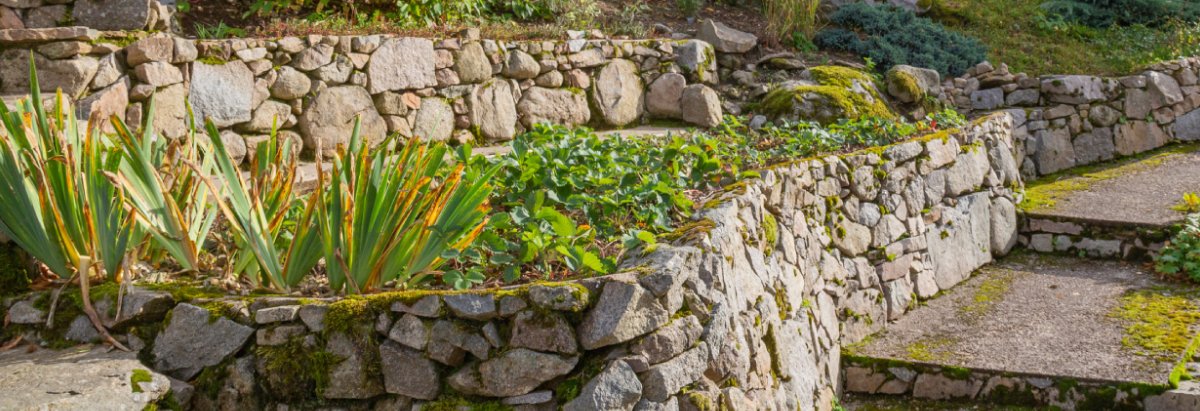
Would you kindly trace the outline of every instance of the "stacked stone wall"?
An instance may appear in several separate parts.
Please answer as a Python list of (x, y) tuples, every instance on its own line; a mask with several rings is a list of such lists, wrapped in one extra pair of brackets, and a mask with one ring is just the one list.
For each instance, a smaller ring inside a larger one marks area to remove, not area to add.
[[(376, 145), (389, 133), (440, 141), (452, 140), (485, 145), (504, 142), (539, 122), (612, 128), (632, 126), (650, 118), (680, 120), (707, 127), (717, 125), (723, 113), (718, 95), (710, 86), (718, 82), (714, 47), (700, 40), (588, 40), (508, 42), (479, 39), (477, 30), (467, 30), (458, 37), (437, 40), (379, 35), (356, 36), (319, 36), (201, 41), (158, 35), (133, 41), (105, 38), (101, 32), (81, 27), (0, 31), (0, 93), (17, 96), (28, 92), (28, 65), (31, 54), (39, 70), (43, 92), (61, 88), (67, 96), (78, 101), (79, 118), (116, 116), (136, 125), (154, 100), (154, 128), (170, 139), (187, 133), (189, 105), (197, 119), (211, 119), (219, 127), (235, 160), (245, 157), (275, 127), (310, 153), (330, 154), (349, 138), (355, 117), (362, 121), (361, 137)], [(663, 84), (653, 90), (646, 84)]]
[(966, 114), (1001, 110), (1009, 112), (1015, 120), (1015, 134), (1020, 152), (1022, 174), (1027, 177), (1036, 177), (1083, 165), (1093, 164), (1154, 149), (1172, 142), (1200, 141), (1200, 58), (1190, 57), (1151, 65), (1139, 74), (1122, 77), (1100, 77), (1080, 75), (1059, 75), (1036, 77), (1010, 73), (1006, 65), (995, 67), (985, 62), (970, 70), (964, 77), (947, 80), (944, 84), (944, 101)]
[(0, 30), (51, 28), (70, 25), (87, 27), (102, 30), (168, 30), (172, 28), (173, 5), (175, 1), (163, 2), (156, 0), (0, 0)]
[[(467, 292), (406, 292), (330, 300), (275, 297), (184, 300), (186, 294), (136, 289), (117, 311), (109, 300), (98, 303), (98, 312), (123, 316), (109, 321), (118, 337), (140, 351), (153, 369), (174, 378), (176, 398), (199, 409), (258, 409), (278, 404), (302, 405), (320, 401), (351, 407), (397, 409), (434, 402), (495, 401), (521, 409), (641, 409), (728, 409), (828, 410), (839, 392), (841, 347), (881, 330), (922, 300), (955, 285), (1014, 245), (1016, 233), (1015, 192), (1023, 184), (1015, 162), (1010, 116), (998, 113), (960, 129), (865, 152), (797, 161), (761, 171), (761, 177), (732, 186), (697, 213), (693, 221), (625, 263), (620, 274), (582, 280)], [(3, 313), (33, 341), (61, 338), (83, 342), (97, 339), (86, 318), (60, 308), (62, 330), (45, 329), (44, 295), (4, 301)]]

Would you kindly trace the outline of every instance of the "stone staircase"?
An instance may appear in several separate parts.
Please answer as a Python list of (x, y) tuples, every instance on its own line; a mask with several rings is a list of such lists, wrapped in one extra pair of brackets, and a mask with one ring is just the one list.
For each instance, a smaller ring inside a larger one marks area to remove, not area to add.
[[(1021, 409), (1112, 410), (1200, 410), (1200, 383), (1190, 380), (1200, 375), (1196, 349), (1200, 342), (1200, 287), (1161, 280), (1144, 261), (1156, 251), (1183, 215), (1171, 209), (1185, 192), (1200, 190), (1200, 144), (1168, 148), (1114, 164), (1077, 170), (1069, 175), (1055, 175), (1029, 184), (1019, 240), (1026, 249), (980, 269), (971, 279), (927, 301), (882, 331), (844, 350), (842, 360), (846, 409)], [(919, 406), (910, 401), (934, 401)]]

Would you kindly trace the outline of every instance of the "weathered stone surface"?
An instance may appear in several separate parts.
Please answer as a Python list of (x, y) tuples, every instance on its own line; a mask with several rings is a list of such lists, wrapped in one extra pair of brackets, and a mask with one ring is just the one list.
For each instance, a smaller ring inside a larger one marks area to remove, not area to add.
[[(38, 73), (39, 84), (43, 93), (52, 93), (61, 88), (64, 94), (73, 98), (77, 98), (81, 96), (96, 73), (99, 65), (97, 59), (85, 56), (62, 60), (51, 60), (34, 53), (34, 60)], [(28, 50), (14, 49), (9, 49), (0, 54), (0, 60), (5, 62), (0, 68), (0, 77), (3, 81), (0, 91), (6, 94), (25, 95), (29, 93), (29, 60), (30, 54)]]
[(182, 72), (177, 68), (171, 64), (166, 62), (150, 62), (136, 66), (134, 72), (135, 76), (141, 81), (152, 86), (159, 87), (182, 82), (183, 78)]
[(672, 395), (678, 392), (684, 387), (702, 377), (704, 371), (707, 367), (708, 351), (706, 342), (699, 345), (669, 361), (653, 366), (642, 376), (643, 396), (647, 400), (660, 402), (665, 401)]
[(391, 341), (386, 341), (380, 347), (380, 354), (386, 392), (393, 394), (398, 394), (418, 399), (429, 400), (437, 398), (441, 390), (441, 381), (439, 369), (432, 361), (424, 357), (422, 353), (400, 345)]
[(363, 351), (368, 344), (360, 344), (355, 338), (344, 333), (333, 333), (329, 338), (326, 348), (328, 352), (341, 360), (329, 370), (328, 385), (323, 392), (324, 398), (335, 399), (367, 399), (384, 393), (383, 383), (368, 371), (371, 365), (367, 361), (373, 361), (374, 356)]
[(1147, 397), (1144, 401), (1146, 410), (1175, 411), (1182, 411), (1200, 409), (1200, 382), (1192, 381), (1181, 381), (1176, 389), (1165, 392), (1161, 394)]
[(15, 43), (38, 42), (61, 40), (71, 40), (92, 41), (98, 39), (100, 35), (99, 31), (86, 27), (58, 27), (56, 28), (33, 28), (0, 30), (0, 44)]
[(620, 59), (614, 59), (598, 72), (591, 91), (592, 102), (604, 122), (610, 126), (621, 127), (636, 121), (641, 115), (644, 103), (643, 88), (636, 64), (628, 60)]
[(388, 338), (401, 344), (417, 350), (424, 350), (429, 340), (429, 330), (425, 324), (416, 316), (412, 314), (405, 314), (396, 321), (388, 333)]
[(870, 229), (860, 224), (849, 221), (845, 221), (833, 236), (834, 244), (842, 251), (850, 255), (858, 255), (862, 254), (869, 248), (872, 238), (872, 234)]
[(754, 48), (757, 44), (757, 37), (753, 34), (740, 31), (727, 26), (725, 24), (708, 19), (701, 24), (697, 37), (698, 39), (711, 44), (719, 51), (723, 53), (744, 53)]
[(695, 77), (696, 80), (706, 83), (712, 83), (717, 80), (716, 69), (717, 64), (715, 50), (711, 44), (700, 40), (687, 40), (681, 45), (676, 47), (676, 57), (675, 61), (685, 73)]
[(971, 399), (977, 394), (982, 386), (982, 382), (968, 379), (954, 379), (937, 374), (927, 373), (923, 373), (918, 376), (914, 385), (912, 395), (915, 398), (939, 400), (956, 399)]
[(240, 126), (244, 130), (252, 132), (264, 133), (268, 133), (273, 129), (277, 129), (287, 127), (295, 119), (292, 113), (291, 106), (285, 103), (273, 100), (268, 100), (263, 102), (255, 109), (249, 122)]
[(187, 106), (186, 102), (188, 90), (183, 83), (165, 87), (154, 94), (153, 101), (155, 105), (153, 124), (155, 131), (165, 137), (173, 139), (185, 136), (187, 129)]
[(475, 294), (466, 293), (462, 294), (457, 294), (445, 295), (442, 298), (446, 305), (455, 316), (472, 320), (485, 321), (493, 318), (497, 315), (497, 311), (494, 296), (490, 294)]
[(684, 90), (681, 97), (682, 115), (684, 121), (705, 128), (715, 127), (721, 123), (723, 113), (719, 96), (714, 90), (703, 84), (688, 85)]
[(296, 324), (289, 324), (270, 328), (261, 328), (256, 331), (256, 343), (260, 346), (276, 346), (286, 344), (293, 338), (301, 336), (305, 334), (307, 329), (305, 326)]
[(578, 328), (580, 342), (585, 351), (627, 341), (655, 330), (667, 322), (670, 314), (653, 295), (638, 285), (619, 281), (610, 281), (605, 284), (597, 303), (587, 314), (583, 322)]
[(204, 368), (218, 364), (241, 348), (253, 333), (254, 329), (234, 322), (226, 318), (222, 317), (210, 322), (211, 313), (207, 310), (187, 303), (181, 303), (174, 309), (167, 327), (156, 338), (153, 350), (156, 369), (182, 380), (189, 380), (198, 374)]
[(195, 116), (197, 129), (202, 128), (204, 120), (211, 120), (217, 127), (226, 127), (251, 120), (253, 105), (252, 104), (254, 89), (254, 75), (242, 61), (234, 61), (221, 65), (210, 65), (199, 62), (193, 64), (188, 98)]
[(1036, 163), (1041, 174), (1047, 174), (1075, 166), (1075, 155), (1069, 129), (1065, 128), (1057, 128), (1059, 129), (1042, 130), (1036, 133), (1037, 150), (1032, 157)]
[(532, 87), (524, 92), (517, 106), (517, 111), (520, 116), (521, 123), (527, 127), (531, 127), (535, 124), (540, 123), (562, 124), (571, 126), (584, 124), (591, 120), (591, 114), (586, 97), (581, 93), (565, 89), (551, 89), (540, 87)]
[(270, 87), (270, 93), (272, 97), (284, 100), (289, 100), (302, 97), (310, 92), (312, 83), (309, 77), (303, 73), (289, 66), (282, 66), (276, 72), (277, 76), (275, 81)]
[(1168, 142), (1168, 137), (1165, 131), (1156, 124), (1144, 121), (1131, 121), (1115, 127), (1114, 143), (1116, 152), (1123, 156), (1139, 153), (1163, 146)]
[(322, 43), (318, 43), (297, 53), (291, 63), (292, 66), (301, 71), (307, 72), (312, 71), (329, 64), (333, 61), (334, 47), (330, 45)]
[(493, 359), (471, 366), (464, 367), (447, 379), (449, 385), (463, 394), (493, 397), (508, 397), (526, 394), (546, 382), (570, 372), (578, 361), (578, 356), (565, 356), (537, 352), (522, 348), (517, 348), (505, 352)]
[(478, 130), (481, 137), (490, 142), (499, 142), (511, 140), (516, 134), (516, 128), (518, 117), (516, 106), (515, 91), (511, 82), (505, 80), (497, 79), (481, 85), (470, 95), (468, 102), (470, 109), (471, 122)]
[(414, 136), (429, 141), (444, 141), (449, 140), (454, 129), (454, 111), (446, 100), (440, 97), (426, 97), (421, 100), (420, 108), (416, 114), (412, 130)]
[(338, 86), (325, 89), (318, 94), (311, 105), (298, 118), (298, 126), (306, 147), (325, 156), (332, 156), (336, 151), (337, 145), (349, 143), (356, 119), (360, 122), (360, 136), (368, 146), (373, 147), (382, 142), (386, 135), (386, 125), (374, 107), (372, 99), (363, 88), (355, 86)]
[(1075, 104), (1081, 104), (1098, 101), (1105, 99), (1102, 80), (1098, 77), (1078, 75), (1066, 75), (1062, 76), (1053, 76), (1045, 78), (1041, 81), (1041, 91), (1049, 101), (1058, 103)]
[(948, 289), (965, 279), (972, 271), (992, 260), (991, 241), (990, 202), (985, 192), (961, 197), (956, 208), (946, 208), (942, 210), (944, 225), (932, 226), (925, 236), (928, 249), (933, 261), (937, 286), (941, 289)]
[(992, 253), (997, 256), (1006, 255), (1016, 245), (1018, 236), (1017, 217), (1015, 207), (1011, 200), (1004, 197), (998, 197), (992, 200), (990, 220), (991, 220), (991, 245)]
[(890, 68), (885, 78), (888, 93), (902, 102), (909, 103), (917, 103), (923, 101), (926, 96), (936, 96), (936, 89), (940, 88), (941, 80), (939, 73), (933, 70), (906, 65), (898, 65)]
[(436, 85), (434, 52), (432, 41), (428, 39), (414, 38), (394, 38), (385, 40), (374, 52), (367, 66), (368, 88), (371, 94), (387, 91), (418, 89)]
[(289, 322), (297, 319), (300, 305), (287, 305), (261, 309), (255, 313), (255, 321), (259, 324), (267, 324), (281, 322)]
[(10, 323), (15, 324), (44, 324), (46, 320), (46, 314), (43, 310), (36, 308), (31, 300), (22, 300), (17, 302), (9, 308), (6, 314)]
[(1000, 107), (1004, 104), (1004, 94), (1002, 89), (998, 88), (992, 88), (990, 89), (981, 90), (973, 92), (970, 97), (973, 110), (991, 110)]
[(428, 318), (437, 317), (441, 311), (442, 305), (440, 297), (436, 295), (429, 295), (410, 303), (399, 301), (392, 304), (391, 310), (397, 312), (410, 313), (419, 317), (424, 317)]
[(675, 119), (682, 118), (683, 112), (681, 101), (686, 83), (686, 79), (683, 75), (676, 73), (664, 73), (651, 84), (646, 99), (646, 109), (651, 115), (662, 118)]
[(528, 291), (529, 300), (536, 306), (545, 309), (551, 310), (568, 311), (579, 311), (586, 307), (589, 295), (586, 288), (566, 285), (560, 286), (537, 284), (530, 287)]
[[(448, 345), (455, 347), (470, 353), (478, 359), (485, 360), (489, 358), (491, 345), (476, 329), (461, 323), (444, 320), (437, 320), (430, 331), (430, 341), (427, 347), (430, 351), (437, 350), (439, 346)], [(458, 362), (457, 358), (447, 361), (442, 361), (438, 358), (433, 358), (449, 365)]]
[(509, 346), (527, 348), (538, 351), (568, 354), (575, 354), (578, 350), (574, 330), (561, 314), (552, 312), (539, 312), (532, 310), (526, 310), (516, 315), (512, 322), (512, 334), (509, 342)]
[[(68, 350), (38, 350), (28, 353), (6, 355), (0, 366), (0, 409), (13, 410), (31, 410), (35, 409), (56, 410), (108, 409), (115, 410), (140, 410), (163, 399), (170, 392), (171, 384), (167, 377), (142, 365), (135, 354), (98, 348), (90, 351)], [(135, 372), (149, 377), (149, 381), (139, 382), (136, 390), (131, 387), (131, 378)]]
[(169, 37), (159, 36), (155, 36), (139, 40), (129, 45), (126, 49), (126, 63), (131, 67), (150, 62), (172, 62), (174, 56), (175, 42)]
[(504, 76), (519, 80), (536, 78), (540, 73), (541, 69), (540, 64), (531, 56), (523, 51), (517, 50), (510, 53), (503, 71)]
[(688, 316), (676, 320), (643, 338), (628, 348), (631, 353), (643, 355), (650, 364), (657, 364), (668, 360), (691, 348), (699, 338), (703, 330), (696, 316)]
[(637, 376), (626, 362), (617, 360), (610, 363), (601, 373), (597, 375), (583, 387), (577, 397), (563, 406), (564, 411), (611, 410), (632, 410), (641, 397), (642, 385)]
[(75, 0), (73, 8), (72, 17), (75, 25), (87, 27), (99, 30), (143, 30), (149, 28), (151, 12), (151, 0)]
[(1080, 134), (1076, 136), (1073, 142), (1076, 164), (1089, 164), (1113, 158), (1115, 150), (1112, 128), (1097, 128), (1089, 132)]
[(472, 42), (463, 46), (462, 49), (455, 54), (454, 71), (458, 74), (459, 79), (464, 83), (479, 83), (491, 78), (492, 70), (492, 66), (482, 46), (479, 42)]
[(1175, 122), (1172, 127), (1173, 132), (1176, 139), (1184, 141), (1191, 141), (1200, 140), (1200, 109), (1197, 109), (1176, 118)]

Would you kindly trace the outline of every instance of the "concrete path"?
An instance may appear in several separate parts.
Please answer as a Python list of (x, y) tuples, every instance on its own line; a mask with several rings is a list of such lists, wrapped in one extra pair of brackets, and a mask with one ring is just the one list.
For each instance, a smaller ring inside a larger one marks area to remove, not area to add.
[(1030, 210), (1030, 215), (1067, 218), (1083, 221), (1143, 226), (1161, 227), (1183, 220), (1183, 214), (1171, 208), (1180, 203), (1184, 192), (1200, 192), (1200, 144), (1173, 148), (1161, 154), (1148, 157), (1140, 161), (1120, 163), (1088, 171), (1080, 175), (1053, 181), (1039, 181), (1028, 185), (1027, 192), (1034, 198), (1052, 197), (1052, 205)]
[(913, 311), (855, 350), (855, 355), (967, 368), (1085, 379), (1165, 384), (1172, 368), (1182, 352), (1150, 352), (1131, 341), (1138, 335), (1134, 327), (1143, 322), (1119, 318), (1116, 314), (1121, 307), (1128, 307), (1126, 297), (1143, 289), (1153, 293), (1192, 292), (1181, 301), (1195, 305), (1196, 287), (1176, 284), (1165, 286), (1140, 267), (1120, 262), (1087, 260), (1022, 253), (1000, 261), (981, 270), (975, 277)]

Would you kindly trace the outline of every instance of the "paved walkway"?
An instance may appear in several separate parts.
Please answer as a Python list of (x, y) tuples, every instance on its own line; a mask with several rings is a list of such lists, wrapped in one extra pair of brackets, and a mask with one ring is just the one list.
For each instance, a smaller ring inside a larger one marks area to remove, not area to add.
[(1113, 314), (1126, 303), (1126, 296), (1139, 290), (1161, 293), (1166, 289), (1195, 291), (1195, 287), (1175, 284), (1165, 287), (1140, 267), (1120, 262), (1089, 260), (1022, 253), (1002, 260), (981, 270), (975, 277), (910, 313), (856, 350), (856, 354), (876, 358), (886, 358), (968, 368), (1075, 378), (1165, 384), (1172, 367), (1181, 352), (1162, 352), (1157, 355), (1144, 355), (1126, 342), (1138, 321), (1124, 320)]
[(1081, 175), (1050, 182), (1040, 181), (1027, 186), (1027, 192), (1036, 197), (1053, 196), (1053, 205), (1030, 211), (1035, 215), (1069, 218), (1092, 222), (1130, 224), (1144, 226), (1166, 226), (1183, 219), (1183, 214), (1171, 208), (1180, 203), (1184, 192), (1200, 192), (1200, 144), (1169, 149), (1166, 153), (1149, 157), (1140, 161), (1122, 163), (1089, 171)]

